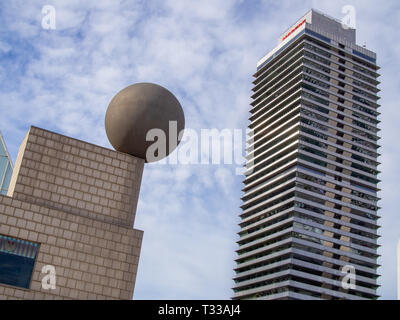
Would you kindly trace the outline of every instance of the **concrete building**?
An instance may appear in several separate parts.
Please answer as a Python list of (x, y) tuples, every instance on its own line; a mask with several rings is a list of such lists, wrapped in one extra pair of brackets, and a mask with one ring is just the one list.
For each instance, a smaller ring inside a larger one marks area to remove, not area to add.
[(250, 113), (251, 139), (247, 154), (247, 170), (244, 181), (244, 191), (235, 272), (234, 299), (377, 299), (377, 279), (378, 217), (378, 140), (378, 68), (375, 53), (356, 43), (356, 30), (343, 26), (341, 22), (311, 9), (279, 38), (278, 45), (257, 63)]
[[(7, 196), (0, 195), (0, 299), (132, 299), (138, 264), (143, 232), (133, 228), (144, 163), (143, 159), (97, 146), (35, 127), (31, 127), (20, 147)], [(53, 288), (51, 277), (55, 272), (56, 283)]]
[(7, 149), (5, 142), (1, 133), (0, 131), (0, 194), (2, 195), (6, 195), (8, 190), (8, 187), (10, 182), (13, 169), (13, 166), (12, 161)]

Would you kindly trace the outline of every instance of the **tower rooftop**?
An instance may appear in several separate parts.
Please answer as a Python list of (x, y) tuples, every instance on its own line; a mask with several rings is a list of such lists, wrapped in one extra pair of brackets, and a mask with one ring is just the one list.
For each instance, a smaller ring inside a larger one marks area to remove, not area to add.
[(315, 9), (311, 9), (298, 20), (279, 37), (277, 46), (260, 59), (257, 64), (257, 69), (259, 69), (276, 56), (289, 45), (304, 33), (307, 33), (316, 36), (326, 42), (335, 46), (339, 44), (345, 46), (347, 50), (352, 52), (356, 51), (360, 56), (360, 53), (363, 57), (367, 56), (369, 60), (376, 60), (376, 54), (362, 46), (356, 45), (356, 29), (343, 24), (340, 20), (329, 16)]
[(311, 26), (319, 30), (336, 38), (340, 38), (345, 41), (355, 44), (356, 42), (356, 29), (350, 27), (344, 24), (338, 19), (334, 18), (315, 9), (311, 9), (294, 24), (289, 28), (280, 36), (278, 40), (278, 44), (286, 40), (290, 34), (296, 27), (306, 23)]

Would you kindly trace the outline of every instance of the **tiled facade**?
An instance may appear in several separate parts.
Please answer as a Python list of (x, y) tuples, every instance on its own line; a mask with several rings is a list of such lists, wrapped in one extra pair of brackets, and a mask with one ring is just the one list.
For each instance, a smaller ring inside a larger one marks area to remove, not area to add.
[[(0, 195), (0, 235), (8, 236), (38, 243), (39, 248), (29, 290), (0, 284), (0, 299), (18, 298), (31, 299), (132, 299), (143, 232), (133, 228), (143, 168), (144, 160), (34, 127), (31, 127), (20, 148), (7, 197)], [(54, 265), (56, 272), (56, 289), (42, 289), (42, 267), (46, 265)]]

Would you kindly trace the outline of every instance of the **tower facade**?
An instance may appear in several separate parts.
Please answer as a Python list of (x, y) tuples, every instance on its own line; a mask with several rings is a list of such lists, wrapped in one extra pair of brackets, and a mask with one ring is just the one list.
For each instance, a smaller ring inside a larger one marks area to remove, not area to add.
[(0, 133), (0, 195), (6, 195), (7, 193), (12, 174), (13, 169), (13, 165), (1, 132)]
[(251, 140), (247, 152), (247, 170), (245, 174), (243, 199), (234, 282), (234, 299), (377, 299), (378, 218), (378, 140), (378, 67), (376, 63), (376, 54), (356, 44), (356, 30), (342, 25), (341, 22), (311, 9), (280, 37), (277, 46), (257, 63), (250, 113)]

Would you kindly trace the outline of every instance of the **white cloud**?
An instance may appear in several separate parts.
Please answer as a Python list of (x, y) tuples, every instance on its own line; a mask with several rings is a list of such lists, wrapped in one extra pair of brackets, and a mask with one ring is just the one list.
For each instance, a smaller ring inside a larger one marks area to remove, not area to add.
[(12, 48), (11, 45), (7, 44), (6, 42), (0, 41), (0, 52), (4, 54), (5, 53), (6, 53), (10, 52)]

